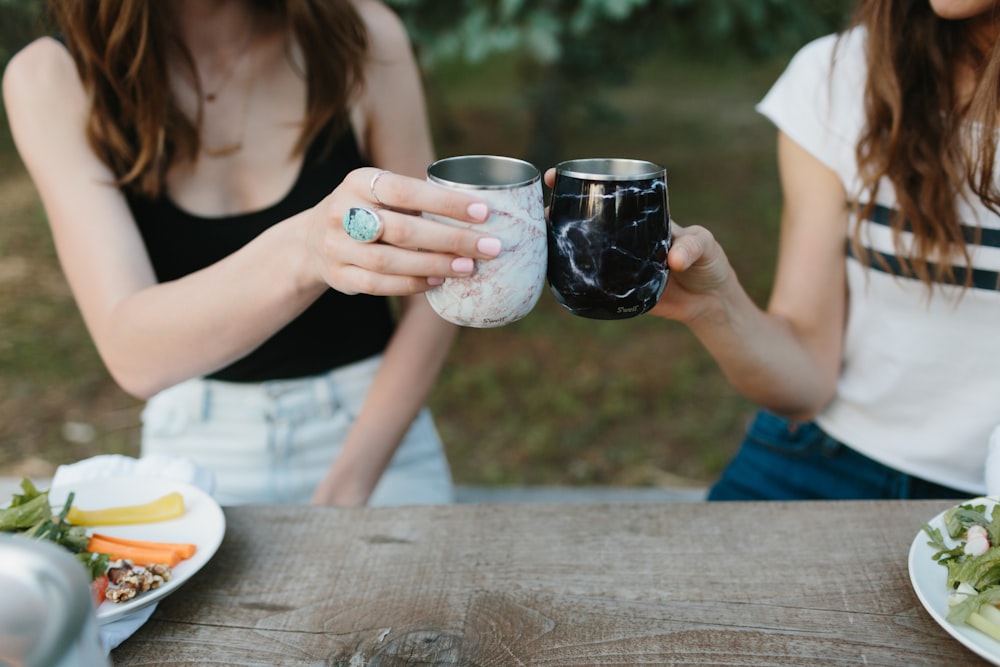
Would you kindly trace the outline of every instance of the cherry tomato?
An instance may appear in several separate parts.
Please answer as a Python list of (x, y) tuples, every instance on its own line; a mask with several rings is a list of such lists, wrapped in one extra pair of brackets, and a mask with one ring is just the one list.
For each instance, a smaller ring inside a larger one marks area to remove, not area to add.
[(96, 606), (99, 606), (105, 599), (106, 593), (109, 583), (109, 579), (107, 574), (103, 574), (91, 581), (91, 590), (92, 598)]

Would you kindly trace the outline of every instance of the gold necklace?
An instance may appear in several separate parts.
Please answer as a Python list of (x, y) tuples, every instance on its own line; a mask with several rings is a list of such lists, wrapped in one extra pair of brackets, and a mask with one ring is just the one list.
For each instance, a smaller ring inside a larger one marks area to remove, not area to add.
[[(202, 151), (207, 158), (223, 158), (239, 152), (243, 148), (248, 114), (256, 77), (251, 74), (246, 92), (244, 97), (237, 137), (234, 141), (213, 147), (202, 146)], [(224, 84), (240, 62), (247, 58), (249, 51), (249, 45), (252, 40), (248, 39), (243, 51), (225, 79), (215, 93), (206, 94), (205, 98), (206, 102), (213, 102)], [(252, 35), (254, 27), (252, 23), (250, 34)]]
[(243, 149), (247, 121), (251, 98), (254, 86), (255, 77), (251, 77), (250, 83), (247, 89), (240, 118), (239, 131), (237, 137), (234, 141), (213, 147), (210, 147), (202, 145), (202, 151), (206, 157), (213, 158), (220, 158), (229, 156), (238, 152)]
[(214, 102), (227, 84), (240, 64), (245, 58), (248, 53), (254, 32), (256, 22), (255, 15), (251, 15), (250, 22), (245, 39), (238, 53), (220, 79), (216, 84), (213, 90), (202, 89), (203, 93), (203, 99), (209, 103)]

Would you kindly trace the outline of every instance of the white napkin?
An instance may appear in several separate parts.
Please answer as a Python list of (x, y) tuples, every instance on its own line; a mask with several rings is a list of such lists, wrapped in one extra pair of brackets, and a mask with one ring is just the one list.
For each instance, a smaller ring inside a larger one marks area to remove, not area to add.
[(989, 438), (985, 470), (985, 478), (987, 495), (991, 497), (997, 497), (1000, 493), (1000, 426), (997, 426), (992, 432)]
[[(152, 455), (137, 459), (121, 455), (99, 455), (72, 464), (62, 465), (56, 469), (52, 482), (52, 487), (70, 487), (77, 482), (115, 476), (153, 477), (190, 484), (211, 495), (214, 490), (214, 477), (210, 471), (200, 467), (188, 458)], [(149, 619), (156, 607), (155, 603), (113, 621), (100, 626), (100, 638), (104, 649), (107, 654), (130, 636)]]

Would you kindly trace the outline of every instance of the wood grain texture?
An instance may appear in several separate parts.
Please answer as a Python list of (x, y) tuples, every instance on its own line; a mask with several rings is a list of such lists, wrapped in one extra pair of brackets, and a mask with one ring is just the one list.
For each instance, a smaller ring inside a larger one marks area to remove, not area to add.
[(344, 666), (433, 665), (517, 666), (612, 665), (977, 665), (986, 664), (946, 634), (924, 610), (911, 589), (906, 563), (909, 546), (921, 525), (951, 503), (937, 501), (812, 503), (520, 504), (348, 509), (308, 507), (240, 507), (227, 509), (227, 535), (214, 559), (179, 591), (162, 601), (150, 621), (113, 653), (114, 665)]

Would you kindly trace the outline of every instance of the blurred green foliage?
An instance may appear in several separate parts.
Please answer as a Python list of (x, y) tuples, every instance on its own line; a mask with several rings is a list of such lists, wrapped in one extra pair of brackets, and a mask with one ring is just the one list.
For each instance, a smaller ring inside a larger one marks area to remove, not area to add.
[(634, 55), (664, 45), (682, 53), (716, 56), (771, 56), (801, 45), (806, 39), (843, 26), (851, 0), (636, 0), (391, 0), (385, 0), (401, 15), (421, 53), (422, 60), (428, 67), (441, 60), (457, 58), (473, 64), (499, 53), (514, 53), (544, 64), (576, 60), (587, 63), (595, 75), (610, 75), (620, 69), (620, 59), (605, 57), (628, 49)]
[(836, 30), (845, 24), (849, 0), (610, 0), (428, 0), (388, 0), (408, 26), (422, 63), (431, 72), (441, 62), (456, 59), (472, 65), (502, 54), (520, 61), (517, 91), (529, 111), (528, 122), (532, 148), (526, 158), (541, 165), (554, 163), (577, 128), (565, 122), (568, 115), (580, 112), (583, 125), (611, 114), (610, 107), (595, 102), (598, 87), (628, 83), (637, 66), (653, 52), (667, 51), (679, 57), (717, 60), (731, 58), (767, 58), (786, 53), (813, 37)]
[[(525, 56), (542, 65), (561, 61), (586, 63), (593, 76), (616, 76), (620, 69), (620, 58), (606, 56), (629, 51), (636, 56), (650, 48), (666, 45), (688, 55), (710, 56), (775, 56), (801, 44), (807, 38), (842, 27), (853, 0), (631, 0), (384, 0), (405, 20), (425, 66), (432, 68), (437, 61), (457, 58), (474, 65), (499, 52)], [(10, 56), (43, 28), (45, 0), (0, 0), (0, 64), (6, 63)]]
[(15, 52), (41, 32), (45, 5), (44, 0), (0, 0), (0, 69)]
[[(525, 131), (530, 138), (530, 150), (523, 157), (537, 164), (555, 164), (572, 136), (596, 121), (615, 119), (614, 107), (600, 101), (599, 88), (628, 84), (638, 66), (654, 52), (665, 52), (679, 58), (715, 61), (730, 59), (766, 59), (790, 52), (811, 38), (844, 27), (853, 0), (600, 0), (385, 0), (403, 19), (432, 86), (438, 70), (452, 61), (474, 66), (499, 56), (517, 61), (513, 84), (505, 90), (526, 110)], [(43, 15), (44, 0), (0, 0), (0, 65), (38, 29)], [(446, 116), (449, 110), (438, 108), (435, 113)]]

